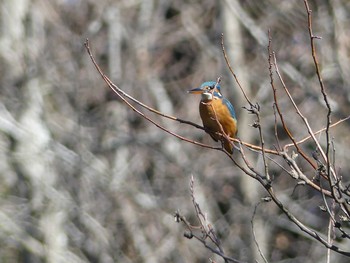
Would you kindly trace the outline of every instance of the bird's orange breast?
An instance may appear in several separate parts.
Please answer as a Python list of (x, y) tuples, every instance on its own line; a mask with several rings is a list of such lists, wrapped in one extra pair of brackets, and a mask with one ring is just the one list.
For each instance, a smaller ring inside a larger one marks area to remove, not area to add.
[[(230, 137), (235, 137), (237, 130), (237, 124), (235, 119), (231, 115), (226, 105), (221, 102), (223, 101), (215, 97), (211, 100), (207, 101), (201, 101), (199, 107), (200, 115), (204, 126), (208, 131), (212, 138), (216, 141), (220, 140), (220, 136), (214, 132), (222, 133), (220, 126), (218, 122), (220, 123), (225, 133)], [(225, 149), (232, 153), (232, 146), (229, 142), (225, 142), (224, 145)]]

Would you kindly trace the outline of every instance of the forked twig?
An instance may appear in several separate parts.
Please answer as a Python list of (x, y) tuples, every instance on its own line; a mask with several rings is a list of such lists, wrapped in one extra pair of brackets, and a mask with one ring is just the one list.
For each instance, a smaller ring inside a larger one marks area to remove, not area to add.
[[(177, 211), (174, 216), (176, 222), (180, 222), (184, 223), (186, 227), (188, 232), (185, 232), (184, 236), (190, 239), (194, 238), (200, 242), (208, 249), (213, 253), (221, 257), (226, 263), (230, 262), (237, 263), (244, 263), (244, 262), (231, 257), (225, 255), (223, 248), (221, 246), (220, 241), (216, 234), (214, 229), (210, 223), (208, 222), (207, 217), (202, 211), (196, 199), (194, 191), (194, 179), (191, 175), (190, 184), (190, 189), (192, 201), (194, 207), (199, 226), (194, 226), (189, 223), (184, 216), (183, 216)], [(200, 230), (200, 234), (197, 234), (198, 230)], [(210, 239), (209, 243), (207, 239)]]

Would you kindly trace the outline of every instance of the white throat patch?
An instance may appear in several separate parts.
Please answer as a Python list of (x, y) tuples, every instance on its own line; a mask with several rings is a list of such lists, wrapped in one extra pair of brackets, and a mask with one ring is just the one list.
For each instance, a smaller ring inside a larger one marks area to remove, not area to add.
[(205, 92), (201, 94), (201, 100), (204, 101), (211, 101), (213, 98), (213, 94), (211, 93)]

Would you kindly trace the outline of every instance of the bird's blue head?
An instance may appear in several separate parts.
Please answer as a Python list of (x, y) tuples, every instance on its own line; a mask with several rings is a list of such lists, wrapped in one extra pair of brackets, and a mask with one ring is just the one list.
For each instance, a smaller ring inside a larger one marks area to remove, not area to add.
[(205, 93), (209, 94), (213, 94), (215, 97), (222, 98), (222, 96), (220, 90), (221, 89), (220, 84), (215, 81), (208, 81), (203, 83), (202, 83), (200, 87), (189, 90), (188, 92), (194, 94), (201, 94)]
[(236, 119), (236, 116), (235, 111), (233, 106), (227, 99), (222, 97), (220, 84), (214, 81), (208, 81), (203, 83), (202, 83), (200, 87), (189, 90), (188, 92), (194, 94), (201, 94), (202, 96), (202, 101), (209, 101), (213, 99), (213, 97), (219, 98), (228, 109), (232, 118)]

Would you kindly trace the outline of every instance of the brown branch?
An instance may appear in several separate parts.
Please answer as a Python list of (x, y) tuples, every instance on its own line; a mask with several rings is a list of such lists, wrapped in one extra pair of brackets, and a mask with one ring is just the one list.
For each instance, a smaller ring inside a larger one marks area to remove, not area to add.
[[(335, 123), (333, 123), (333, 124), (328, 127), (331, 128), (332, 128), (344, 122), (345, 121), (350, 119), (350, 114), (348, 117), (341, 119)], [(306, 137), (296, 142), (297, 145), (298, 143), (298, 145), (302, 143), (303, 143), (313, 137), (309, 135), (309, 136)], [(328, 128), (324, 127), (326, 128), (323, 128), (314, 133), (314, 135), (316, 135), (326, 130)], [(295, 145), (292, 142), (291, 144), (287, 144), (283, 147), (288, 148)]]
[[(244, 142), (239, 139), (234, 138), (230, 138), (231, 140), (246, 146), (247, 147), (251, 150), (259, 152), (262, 152), (262, 148), (263, 147), (259, 146), (245, 142)], [(267, 153), (274, 155), (280, 155), (280, 152), (275, 150), (268, 149), (264, 149), (264, 152)]]
[(324, 189), (316, 184), (311, 180), (301, 171), (299, 167), (296, 163), (294, 159), (289, 156), (286, 152), (282, 152), (281, 154), (283, 158), (287, 161), (288, 164), (295, 172), (294, 176), (292, 175), (293, 178), (301, 180), (316, 190), (320, 192), (321, 192), (328, 197), (333, 197), (331, 192), (327, 190)]
[[(223, 149), (216, 147), (215, 147), (195, 141), (182, 136), (175, 133), (167, 129), (159, 124), (137, 109), (127, 101), (124, 97), (131, 97), (133, 101), (140, 105), (138, 101), (133, 98), (120, 89), (114, 84), (113, 84), (100, 68), (94, 58), (90, 49), (89, 43), (87, 39), (84, 45), (94, 65), (100, 74), (103, 79), (106, 83), (125, 104), (142, 117), (153, 124), (157, 127), (175, 137), (181, 140), (200, 146), (206, 148), (223, 151), (221, 150)], [(162, 116), (167, 117), (171, 119), (176, 120), (177, 118), (166, 115), (159, 112), (145, 105), (148, 109), (152, 109), (152, 111), (161, 115)], [(193, 125), (193, 123), (189, 122), (187, 122), (181, 121), (184, 123), (188, 124)], [(198, 125), (194, 124), (197, 127)]]
[[(273, 105), (274, 121), (274, 135), (277, 143), (277, 147), (279, 151), (282, 151), (282, 147), (281, 147), (279, 138), (278, 134), (277, 123), (276, 105), (274, 103)], [(294, 145), (293, 143), (292, 145)]]
[(201, 126), (197, 124), (190, 121), (184, 120), (177, 117), (165, 114), (141, 102), (128, 94), (121, 89), (110, 80), (103, 72), (96, 62), (91, 52), (88, 39), (87, 38), (84, 44), (84, 45), (95, 67), (103, 79), (112, 90), (116, 93), (118, 93), (134, 102), (149, 111), (161, 116), (169, 119), (175, 121), (193, 126), (199, 129), (203, 130), (205, 129)]
[(293, 215), (289, 212), (289, 211), (279, 200), (276, 196), (271, 186), (270, 188), (266, 188), (270, 196), (277, 205), (292, 222), (298, 226), (300, 230), (301, 230), (313, 238), (318, 241), (326, 247), (343, 255), (350, 257), (350, 252), (342, 249), (330, 243), (329, 243), (323, 238), (315, 231), (311, 229), (306, 226), (301, 222)]
[(332, 111), (328, 98), (321, 74), (315, 46), (315, 39), (320, 39), (320, 37), (318, 37), (313, 34), (312, 23), (312, 12), (310, 8), (307, 0), (304, 0), (305, 7), (307, 12), (308, 22), (308, 28), (310, 39), (311, 51), (315, 67), (316, 74), (318, 78), (320, 86), (324, 101), (328, 110), (327, 116), (326, 137), (327, 146), (326, 149), (326, 154), (327, 158), (326, 160), (328, 168), (328, 175), (330, 172), (330, 167), (329, 158), (330, 140), (329, 129), (331, 122), (331, 115)]
[[(325, 131), (326, 135), (326, 152), (324, 153), (323, 149), (319, 145), (317, 141), (316, 143), (322, 156), (326, 163), (328, 178), (328, 182), (330, 187), (332, 191), (333, 197), (347, 215), (350, 218), (350, 209), (346, 201), (342, 196), (342, 192), (346, 191), (334, 170), (334, 167), (331, 166), (329, 155), (330, 153), (330, 135), (331, 115), (332, 111), (321, 75), (315, 45), (315, 39), (320, 39), (313, 34), (312, 23), (312, 12), (310, 8), (307, 0), (304, 0), (305, 7), (307, 12), (308, 22), (308, 28), (310, 39), (310, 43), (312, 56), (314, 63), (315, 68), (315, 72), (318, 78), (321, 91), (325, 103), (328, 110), (327, 114), (326, 129)], [(309, 135), (313, 137), (313, 133)]]
[(284, 119), (284, 117), (282, 112), (279, 106), (279, 103), (277, 94), (277, 90), (274, 84), (274, 80), (273, 76), (272, 65), (274, 65), (277, 74), (283, 86), (285, 91), (289, 93), (287, 88), (280, 73), (278, 68), (276, 59), (275, 54), (271, 49), (272, 43), (272, 39), (270, 35), (269, 38), (269, 43), (268, 47), (269, 53), (268, 59), (270, 76), (270, 85), (273, 91), (273, 95), (276, 109), (280, 118), (283, 128), (292, 142), (296, 149), (299, 154), (315, 169), (317, 168), (316, 164), (302, 151), (288, 127)]

